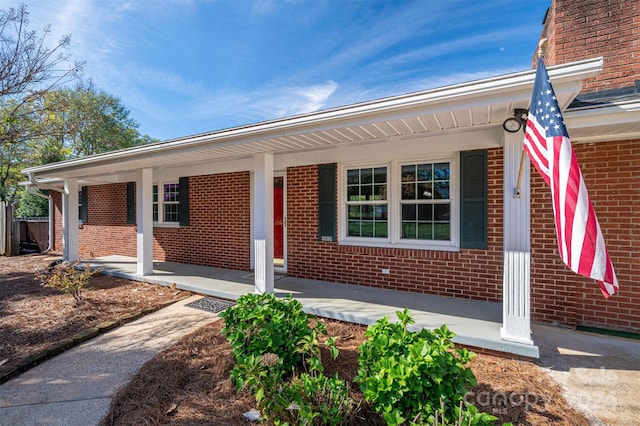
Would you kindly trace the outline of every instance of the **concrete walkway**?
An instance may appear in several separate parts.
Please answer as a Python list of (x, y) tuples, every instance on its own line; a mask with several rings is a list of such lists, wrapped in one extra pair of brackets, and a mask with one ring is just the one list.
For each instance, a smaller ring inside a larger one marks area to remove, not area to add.
[[(502, 304), (391, 290), (276, 275), (275, 290), (280, 295), (290, 294), (303, 304), (305, 312), (319, 316), (368, 325), (386, 315), (395, 320), (397, 311), (408, 307), (416, 323), (413, 328), (436, 328), (446, 324), (456, 335), (453, 341), (460, 344), (537, 358), (538, 346), (502, 340), (500, 332), (502, 325)], [(175, 283), (178, 289), (234, 300), (245, 294), (254, 292), (254, 276), (248, 272), (186, 264), (154, 261), (154, 275), (142, 276), (136, 275), (136, 258), (117, 255), (87, 260), (91, 265), (104, 268), (104, 273), (135, 280), (168, 286)]]
[(217, 319), (215, 314), (183, 306), (201, 296), (193, 296), (99, 336), (33, 368), (16, 378), (0, 385), (0, 425), (66, 425), (96, 425), (108, 412), (112, 396), (118, 388), (127, 383), (131, 377), (146, 362), (162, 350), (198, 328)]
[(540, 358), (537, 362), (562, 386), (564, 396), (568, 403), (581, 412), (588, 418), (592, 425), (623, 426), (640, 425), (640, 340), (621, 338), (576, 331), (555, 327), (535, 325), (533, 329), (540, 349)]

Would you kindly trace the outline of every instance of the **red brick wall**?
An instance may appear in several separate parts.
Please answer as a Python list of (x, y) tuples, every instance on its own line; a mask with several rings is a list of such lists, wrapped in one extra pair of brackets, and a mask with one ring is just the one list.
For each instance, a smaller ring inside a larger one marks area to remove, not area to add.
[[(248, 270), (250, 265), (250, 177), (248, 172), (191, 177), (189, 182), (190, 198), (190, 226), (175, 228), (155, 227), (153, 241), (154, 259), (243, 270)], [(126, 223), (126, 183), (89, 186), (88, 220), (79, 231), (79, 253), (84, 257), (118, 254), (128, 256), (136, 256), (136, 227)], [(55, 249), (62, 251), (61, 198), (60, 194), (56, 193), (54, 198), (56, 207), (55, 218)]]
[(135, 225), (127, 224), (126, 215), (126, 183), (92, 186), (88, 187), (88, 220), (79, 231), (79, 254), (83, 257), (97, 257), (118, 254), (126, 256), (136, 256), (136, 230)]
[[(502, 150), (489, 150), (490, 175), (489, 180), (489, 224), (489, 250), (462, 250), (458, 253), (422, 250), (341, 246), (336, 243), (318, 241), (317, 190), (317, 166), (294, 167), (287, 170), (288, 261), (287, 272), (292, 276), (400, 290), (500, 302), (502, 294)], [(382, 268), (391, 269), (388, 276), (381, 273)]]
[(54, 235), (52, 238), (53, 242), (52, 248), (53, 250), (61, 253), (63, 249), (62, 240), (62, 197), (60, 192), (51, 191), (51, 195), (53, 200), (54, 208), (54, 219), (53, 217), (54, 225), (53, 229)]
[(632, 86), (636, 80), (640, 80), (640, 2), (633, 0), (553, 0), (541, 37), (545, 37), (550, 41), (545, 60), (546, 65), (559, 64), (602, 56), (604, 60), (603, 70), (597, 77), (584, 82), (583, 93)]
[(245, 270), (250, 269), (250, 176), (248, 172), (189, 177), (190, 201), (190, 226), (175, 228), (154, 228), (154, 258), (177, 262), (219, 267), (232, 269)]
[(640, 140), (589, 144), (574, 144), (574, 148), (615, 269), (621, 288), (618, 294), (605, 300), (596, 282), (579, 276), (570, 271), (559, 258), (549, 189), (533, 168), (532, 172), (532, 212), (531, 216), (532, 236), (532, 316), (535, 321), (573, 325), (587, 325), (640, 332), (640, 282), (637, 277), (640, 266), (640, 253), (636, 245), (640, 238), (640, 191), (637, 186), (637, 175), (640, 158)]

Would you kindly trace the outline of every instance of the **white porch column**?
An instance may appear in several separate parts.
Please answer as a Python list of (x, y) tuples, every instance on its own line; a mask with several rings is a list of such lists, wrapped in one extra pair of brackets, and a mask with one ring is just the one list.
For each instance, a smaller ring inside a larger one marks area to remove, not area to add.
[(522, 132), (505, 133), (504, 154), (504, 219), (503, 223), (504, 255), (503, 284), (503, 326), (501, 330), (502, 339), (528, 344), (532, 344), (530, 324), (530, 166), (529, 157), (525, 156), (519, 196), (515, 195), (515, 191), (522, 157), (524, 136)]
[(138, 171), (136, 183), (136, 210), (137, 232), (137, 274), (142, 276), (153, 274), (153, 247), (152, 243), (153, 233), (153, 218), (152, 213), (153, 199), (153, 173), (152, 169), (146, 168)]
[(273, 246), (274, 242), (273, 221), (273, 155), (269, 153), (255, 154), (254, 161), (254, 201), (253, 205), (254, 211), (254, 256), (255, 293), (270, 293), (274, 291), (274, 271)]
[(62, 194), (62, 220), (63, 258), (70, 262), (76, 262), (79, 258), (78, 242), (79, 238), (78, 229), (79, 219), (78, 178), (69, 178), (64, 181), (64, 190)]

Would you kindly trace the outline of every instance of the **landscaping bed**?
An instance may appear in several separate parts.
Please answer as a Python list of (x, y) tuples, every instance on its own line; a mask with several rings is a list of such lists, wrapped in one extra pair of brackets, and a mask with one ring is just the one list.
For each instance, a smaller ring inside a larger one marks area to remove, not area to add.
[(154, 285), (99, 274), (89, 279), (90, 289), (83, 291), (83, 299), (78, 304), (71, 295), (61, 293), (53, 289), (44, 288), (35, 278), (34, 273), (60, 257), (38, 254), (12, 257), (0, 257), (0, 383), (42, 361), (98, 333), (187, 297), (191, 293)]
[[(247, 393), (238, 393), (228, 374), (235, 364), (230, 345), (220, 331), (224, 325), (221, 320), (198, 330), (162, 352), (143, 366), (128, 385), (119, 391), (113, 399), (111, 409), (102, 425), (174, 424), (179, 425), (246, 425), (250, 423), (243, 417), (244, 413), (255, 407), (255, 399)], [(588, 425), (587, 420), (568, 405), (562, 396), (560, 388), (535, 363), (525, 360), (481, 353), (469, 364), (479, 381), (468, 400), (484, 411), (495, 415), (503, 422), (512, 422), (516, 425)], [(351, 381), (358, 371), (358, 345), (363, 341), (366, 328), (358, 325), (322, 319), (327, 326), (329, 336), (338, 336), (337, 345), (341, 354), (333, 361), (323, 346), (321, 357), (326, 374), (330, 376), (337, 372), (340, 378)], [(357, 384), (351, 387), (350, 395), (360, 403), (360, 411), (350, 420), (352, 425), (371, 425), (384, 424), (381, 419), (365, 402)]]

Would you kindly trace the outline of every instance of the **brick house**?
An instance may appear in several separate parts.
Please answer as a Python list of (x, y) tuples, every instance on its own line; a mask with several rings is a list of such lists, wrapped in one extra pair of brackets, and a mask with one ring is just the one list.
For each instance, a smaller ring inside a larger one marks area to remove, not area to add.
[(242, 270), (254, 270), (256, 291), (272, 291), (275, 270), (296, 277), (503, 303), (503, 339), (531, 344), (530, 321), (572, 326), (585, 325), (640, 333), (640, 252), (633, 242), (640, 239), (640, 198), (640, 192), (633, 183), (640, 159), (639, 5), (635, 2), (554, 0), (546, 17), (542, 36), (550, 41), (545, 60), (621, 285), (620, 293), (604, 301), (596, 282), (573, 274), (558, 257), (550, 193), (542, 180), (526, 161), (520, 197), (513, 197), (522, 151), (523, 132), (506, 133), (501, 124), (519, 108), (528, 109), (535, 74), (532, 70), (148, 145), (24, 170), (32, 187), (51, 189), (54, 208), (54, 246), (70, 259), (118, 254), (137, 258), (138, 275), (153, 274), (153, 259)]

